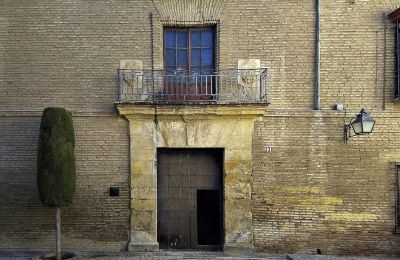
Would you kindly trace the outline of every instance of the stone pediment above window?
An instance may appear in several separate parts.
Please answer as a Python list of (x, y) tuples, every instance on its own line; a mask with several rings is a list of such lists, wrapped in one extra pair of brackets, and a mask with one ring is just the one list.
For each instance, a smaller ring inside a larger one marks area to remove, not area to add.
[(197, 24), (197, 25), (209, 22), (211, 21), (214, 22), (220, 19), (220, 16), (227, 1), (215, 0), (180, 0), (170, 1), (158, 0), (154, 0), (153, 2), (159, 18), (164, 24), (169, 23), (176, 25), (177, 21), (181, 25), (190, 25)]

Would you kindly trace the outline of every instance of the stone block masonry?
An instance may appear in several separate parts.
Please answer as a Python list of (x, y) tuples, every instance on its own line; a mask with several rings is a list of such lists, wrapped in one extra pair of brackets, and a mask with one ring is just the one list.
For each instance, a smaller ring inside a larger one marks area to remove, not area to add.
[[(130, 143), (131, 155), (145, 150), (145, 156), (131, 156), (131, 188), (140, 192), (132, 192), (131, 203), (132, 212), (131, 239), (129, 245), (129, 250), (153, 250), (158, 248), (157, 233), (157, 169), (154, 165), (157, 160), (157, 148), (224, 148), (224, 250), (253, 250), (253, 240), (251, 204), (251, 185), (252, 149), (251, 140), (253, 135), (254, 121), (261, 118), (265, 110), (265, 106), (261, 105), (236, 106), (230, 105), (202, 105), (176, 106), (172, 105), (160, 106), (120, 104), (117, 107), (120, 114), (130, 121)], [(157, 125), (154, 121), (157, 116)]]

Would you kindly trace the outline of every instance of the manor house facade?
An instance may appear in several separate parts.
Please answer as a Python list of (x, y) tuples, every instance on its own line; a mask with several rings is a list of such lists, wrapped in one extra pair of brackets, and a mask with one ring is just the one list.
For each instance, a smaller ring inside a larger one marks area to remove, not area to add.
[[(0, 226), (0, 248), (47, 249), (53, 244), (53, 209), (41, 206), (36, 185), (36, 159), (38, 134), (42, 110), (50, 106), (64, 106), (73, 113), (76, 139), (77, 185), (74, 203), (62, 210), (62, 240), (65, 248), (93, 250), (156, 250), (160, 249), (237, 250), (339, 254), (400, 254), (400, 186), (399, 182), (400, 144), (399, 62), (400, 58), (400, 7), (395, 0), (284, 1), (262, 0), (175, 0), (39, 1), (6, 1), (1, 1), (0, 16)], [(355, 135), (350, 125), (361, 108), (366, 108), (376, 123), (370, 135)]]

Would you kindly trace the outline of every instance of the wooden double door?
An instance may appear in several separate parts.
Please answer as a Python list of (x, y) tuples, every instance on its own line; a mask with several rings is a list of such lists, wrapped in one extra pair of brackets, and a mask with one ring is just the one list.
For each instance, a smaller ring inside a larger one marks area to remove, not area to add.
[(163, 148), (158, 150), (157, 193), (158, 199), (157, 203), (158, 225), (158, 241), (161, 249), (222, 249), (223, 241), (223, 149), (175, 149)]

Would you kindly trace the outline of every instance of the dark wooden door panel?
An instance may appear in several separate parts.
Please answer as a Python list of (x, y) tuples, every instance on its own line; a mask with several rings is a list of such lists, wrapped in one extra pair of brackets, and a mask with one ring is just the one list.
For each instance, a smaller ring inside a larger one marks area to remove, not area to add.
[[(222, 245), (223, 223), (222, 209), (223, 193), (222, 177), (223, 149), (158, 149), (158, 174), (157, 178), (158, 190), (158, 239), (161, 249), (191, 249), (198, 248), (207, 249), (202, 245), (209, 245), (218, 246)], [(215, 191), (219, 196), (207, 195), (200, 195), (208, 192), (199, 192), (199, 190)], [(211, 203), (210, 198), (219, 200)], [(210, 208), (209, 214), (207, 206), (210, 202)]]
[(197, 215), (198, 245), (217, 245), (221, 244), (221, 231), (220, 229), (222, 225), (220, 216), (221, 204), (221, 199), (222, 195), (220, 190), (197, 190)]

